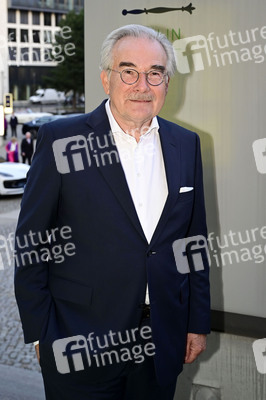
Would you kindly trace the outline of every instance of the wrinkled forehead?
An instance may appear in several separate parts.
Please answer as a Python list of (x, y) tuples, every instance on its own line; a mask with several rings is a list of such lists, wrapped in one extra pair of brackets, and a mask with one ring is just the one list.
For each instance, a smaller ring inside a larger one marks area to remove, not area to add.
[(157, 40), (148, 38), (125, 37), (117, 41), (113, 48), (112, 53), (112, 59), (113, 63), (112, 67), (118, 67), (121, 63), (126, 64), (127, 63), (138, 68), (148, 68), (154, 65), (161, 65), (162, 67), (166, 67), (167, 60), (167, 56), (165, 51), (163, 47)]

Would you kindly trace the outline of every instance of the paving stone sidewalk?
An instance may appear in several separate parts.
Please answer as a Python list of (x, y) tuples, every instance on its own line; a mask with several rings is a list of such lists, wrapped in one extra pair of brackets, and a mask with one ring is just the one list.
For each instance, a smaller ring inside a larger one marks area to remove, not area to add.
[(25, 345), (18, 311), (14, 295), (14, 289), (13, 285), (14, 277), (14, 269), (10, 246), (6, 246), (5, 241), (15, 230), (21, 196), (16, 196), (13, 198), (1, 198), (0, 201), (0, 400), (44, 400), (44, 392), (40, 368), (37, 361), (35, 353), (34, 346), (30, 344)]
[(4, 365), (0, 365), (0, 400), (45, 400), (45, 397), (43, 389), (42, 379), (40, 373), (17, 368)]

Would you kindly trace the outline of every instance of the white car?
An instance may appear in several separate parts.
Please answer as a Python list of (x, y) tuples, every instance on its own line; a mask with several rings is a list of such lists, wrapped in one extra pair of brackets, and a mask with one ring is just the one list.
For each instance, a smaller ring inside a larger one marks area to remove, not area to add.
[(61, 92), (56, 90), (52, 88), (47, 88), (45, 89), (40, 89), (36, 90), (35, 95), (31, 96), (28, 100), (35, 104), (41, 103), (39, 104), (56, 104), (65, 101), (65, 97), (64, 92)]
[(24, 191), (24, 187), (26, 183), (26, 176), (30, 166), (22, 163), (4, 162), (0, 162), (0, 195), (13, 195), (22, 194)]
[[(21, 111), (15, 112), (15, 116), (17, 117), (18, 121), (19, 124), (23, 124), (31, 121), (36, 118), (39, 118), (43, 116), (51, 116), (52, 114), (53, 113), (41, 112), (34, 112), (29, 108), (28, 107), (25, 111)], [(6, 115), (6, 119), (8, 123), (10, 121), (11, 115)]]

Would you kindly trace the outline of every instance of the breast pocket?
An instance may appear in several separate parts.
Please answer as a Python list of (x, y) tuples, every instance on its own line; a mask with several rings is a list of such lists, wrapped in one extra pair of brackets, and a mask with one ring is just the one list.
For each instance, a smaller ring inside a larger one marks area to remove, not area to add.
[(178, 201), (182, 201), (180, 202), (187, 201), (192, 201), (194, 198), (194, 190), (191, 190), (191, 191), (180, 193), (179, 193), (178, 197)]

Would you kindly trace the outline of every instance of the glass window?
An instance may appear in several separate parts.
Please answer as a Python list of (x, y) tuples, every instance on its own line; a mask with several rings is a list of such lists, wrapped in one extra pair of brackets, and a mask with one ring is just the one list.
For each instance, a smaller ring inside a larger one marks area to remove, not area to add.
[(8, 48), (9, 52), (9, 60), (12, 61), (16, 61), (17, 53), (17, 48), (15, 47), (10, 47)]
[[(62, 10), (62, 6), (67, 6), (68, 5), (66, 1), (67, 0), (56, 0), (57, 6), (59, 6)], [(60, 6), (61, 4), (61, 8)]]
[(44, 25), (49, 26), (51, 26), (51, 13), (44, 13)]
[(29, 61), (29, 48), (25, 47), (26, 48), (21, 48), (21, 61)]
[(61, 14), (55, 14), (56, 22), (56, 26), (59, 26), (60, 22), (62, 19), (63, 15)]
[(44, 61), (46, 62), (53, 61), (52, 54), (52, 49), (48, 48), (44, 49)]
[(20, 11), (20, 23), (23, 24), (28, 24), (28, 11)]
[(84, 4), (83, 5), (83, 0), (74, 0), (74, 7), (77, 7), (79, 9), (83, 8)]
[(44, 42), (47, 43), (51, 43), (52, 41), (52, 32), (50, 31), (45, 30), (44, 33)]
[(41, 24), (40, 23), (40, 13), (36, 12), (32, 12), (32, 24), (37, 25)]
[(32, 32), (33, 42), (36, 43), (40, 43), (40, 31), (38, 30), (33, 30)]
[(11, 42), (16, 42), (16, 29), (12, 28), (9, 28), (8, 31), (8, 41)]
[(11, 23), (16, 23), (16, 11), (12, 9), (9, 9), (8, 12), (8, 22)]
[(23, 42), (29, 42), (29, 39), (28, 30), (24, 29), (21, 29), (20, 32), (20, 41)]
[(33, 48), (32, 58), (34, 62), (35, 61), (36, 62), (41, 61), (41, 55), (40, 48)]

